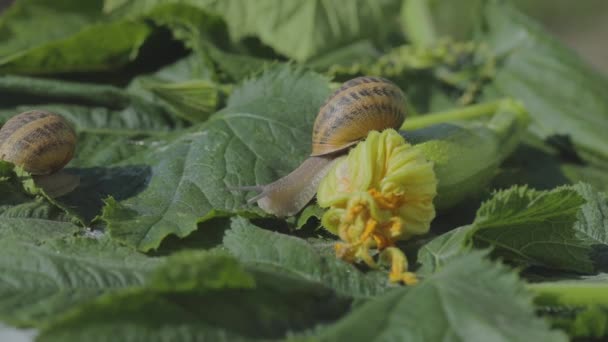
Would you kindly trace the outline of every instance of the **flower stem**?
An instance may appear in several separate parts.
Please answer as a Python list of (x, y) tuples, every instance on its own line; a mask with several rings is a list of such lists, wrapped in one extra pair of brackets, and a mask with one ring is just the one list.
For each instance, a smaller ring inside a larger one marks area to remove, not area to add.
[(478, 104), (456, 109), (422, 115), (407, 119), (406, 119), (400, 130), (412, 130), (427, 127), (435, 124), (461, 120), (464, 120), (493, 115), (502, 107), (507, 107), (512, 108), (515, 103), (512, 99), (507, 98), (490, 102)]
[(606, 283), (598, 282), (583, 282), (566, 281), (562, 282), (551, 282), (528, 284), (526, 287), (532, 292), (536, 294), (535, 302), (539, 305), (559, 306), (608, 305), (608, 288)]

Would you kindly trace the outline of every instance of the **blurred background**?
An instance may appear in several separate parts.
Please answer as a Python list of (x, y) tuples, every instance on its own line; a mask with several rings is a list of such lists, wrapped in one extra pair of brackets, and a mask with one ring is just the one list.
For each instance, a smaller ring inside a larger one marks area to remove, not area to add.
[[(511, 0), (523, 11), (540, 22), (549, 31), (575, 50), (586, 60), (608, 76), (608, 0), (582, 0), (578, 1), (568, 0)], [(0, 0), (0, 13), (4, 10), (14, 0)]]
[(511, 0), (524, 12), (540, 21), (549, 31), (558, 37), (569, 46), (579, 52), (581, 56), (602, 71), (608, 76), (608, 0), (582, 0), (578, 1), (568, 0)]

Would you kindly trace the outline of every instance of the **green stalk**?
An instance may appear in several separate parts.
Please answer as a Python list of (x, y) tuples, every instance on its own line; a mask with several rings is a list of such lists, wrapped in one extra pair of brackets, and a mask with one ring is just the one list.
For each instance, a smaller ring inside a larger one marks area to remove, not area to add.
[(132, 100), (131, 95), (122, 89), (113, 86), (89, 84), (78, 82), (57, 80), (20, 76), (14, 76), (6, 75), (0, 77), (0, 93), (6, 94), (23, 94), (33, 98), (38, 97), (47, 98), (59, 102), (66, 100), (82, 102), (88, 104), (106, 106), (112, 108), (121, 108), (130, 104)]
[(435, 124), (472, 119), (486, 116), (490, 116), (496, 113), (501, 107), (505, 108), (514, 109), (517, 113), (521, 107), (513, 100), (507, 98), (485, 103), (478, 104), (456, 109), (422, 115), (406, 119), (400, 130), (414, 130), (430, 126)]
[(601, 305), (608, 306), (608, 284), (601, 282), (584, 282), (565, 281), (561, 282), (551, 282), (528, 284), (526, 287), (536, 295), (535, 301), (537, 305), (560, 306), (578, 306)]
[[(485, 187), (496, 173), (500, 164), (514, 151), (529, 123), (529, 117), (525, 109), (517, 101), (505, 99), (453, 110), (420, 116), (405, 121), (403, 135), (407, 141), (423, 151), (426, 158), (434, 163), (434, 169), (439, 182), (434, 203), (437, 210), (448, 209), (468, 198), (475, 198), (484, 191)], [(481, 117), (489, 117), (482, 122), (464, 120)]]

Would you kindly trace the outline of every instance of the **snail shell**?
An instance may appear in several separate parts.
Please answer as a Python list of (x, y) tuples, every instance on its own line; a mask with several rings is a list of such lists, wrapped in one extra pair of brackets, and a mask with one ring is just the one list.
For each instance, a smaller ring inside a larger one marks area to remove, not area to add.
[(318, 114), (313, 127), (312, 146), (311, 156), (320, 156), (344, 150), (366, 137), (370, 131), (391, 128), (398, 129), (403, 123), (406, 113), (405, 96), (399, 87), (386, 79), (374, 77), (358, 77), (347, 82), (331, 96), (321, 108)]
[(298, 168), (286, 176), (272, 183), (266, 185), (239, 187), (232, 189), (261, 191), (260, 194), (250, 199), (249, 203), (257, 202), (258, 206), (266, 212), (279, 216), (287, 216), (296, 214), (315, 196), (318, 185), (330, 168), (335, 158), (344, 153), (347, 149), (366, 137), (370, 131), (375, 130), (379, 131), (390, 128), (399, 129), (405, 119), (406, 113), (406, 101), (404, 93), (394, 83), (382, 78), (365, 76), (349, 80), (331, 96), (321, 108), (314, 123), (312, 139), (312, 154)]
[(22, 167), (33, 175), (45, 175), (53, 173), (63, 168), (73, 157), (76, 144), (76, 134), (66, 120), (61, 116), (45, 111), (35, 110), (22, 113), (8, 120), (0, 130), (0, 159), (11, 162)]
[(21, 167), (32, 175), (36, 184), (44, 190), (46, 194), (52, 197), (58, 197), (70, 192), (79, 185), (79, 177), (60, 171), (74, 156), (77, 136), (74, 130), (63, 117), (46, 111), (35, 110), (19, 114), (8, 120), (0, 130), (0, 160), (8, 161)]

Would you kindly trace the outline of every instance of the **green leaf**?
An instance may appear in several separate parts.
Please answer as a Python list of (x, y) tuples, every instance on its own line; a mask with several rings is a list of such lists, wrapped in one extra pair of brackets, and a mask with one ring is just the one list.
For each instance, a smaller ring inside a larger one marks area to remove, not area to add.
[(476, 231), (474, 237), (476, 241), (494, 246), (497, 254), (525, 265), (536, 265), (585, 273), (593, 272), (602, 266), (602, 255), (608, 246), (608, 232), (604, 228), (608, 206), (608, 201), (605, 194), (597, 193), (587, 185), (579, 184), (575, 186), (557, 188), (551, 191), (540, 192), (523, 187), (517, 187), (497, 193), (492, 199), (483, 204), (479, 210), (475, 221)]
[(483, 253), (478, 252), (456, 258), (437, 273), (413, 287), (407, 287), (389, 292), (370, 301), (353, 311), (337, 323), (321, 331), (320, 340), (327, 341), (354, 340), (359, 341), (385, 341), (396, 340), (419, 341), (528, 341), (567, 341), (566, 337), (563, 333), (549, 330), (548, 324), (535, 316), (530, 295), (525, 291), (516, 274), (499, 264), (492, 263), (482, 258)]
[[(82, 230), (78, 225), (81, 221), (42, 196), (35, 196), (25, 191), (24, 187), (35, 187), (30, 176), (19, 176), (11, 163), (0, 161), (0, 209), (0, 240), (11, 239), (35, 243), (39, 243), (54, 238), (71, 236)], [(35, 189), (31, 190), (40, 191)]]
[(483, 1), (477, 0), (462, 0), (457, 2), (426, 0), (405, 0), (403, 5), (400, 19), (403, 28), (409, 40), (417, 45), (427, 45), (435, 43), (442, 38), (449, 37), (456, 40), (461, 41), (469, 39), (473, 30), (475, 22), (479, 15), (479, 8)]
[[(152, 20), (156, 25), (164, 27), (170, 30), (174, 38), (183, 42), (185, 46), (194, 52), (181, 63), (167, 67), (155, 73), (155, 78), (172, 81), (187, 81), (199, 78), (211, 81), (227, 80), (232, 81), (240, 81), (244, 78), (250, 76), (254, 71), (258, 71), (270, 61), (241, 53), (232, 53), (223, 51), (216, 46), (225, 45), (221, 38), (228, 38), (223, 21), (215, 15), (209, 12), (205, 1), (190, 0), (186, 2), (149, 0), (127, 3), (127, 6), (113, 13), (114, 16), (133, 20)], [(115, 9), (111, 2), (106, 2), (106, 9), (111, 11)], [(175, 79), (174, 73), (178, 73), (179, 78)], [(185, 69), (191, 72), (184, 73)]]
[[(153, 73), (143, 75), (134, 79), (132, 83), (136, 83), (137, 78), (146, 78), (150, 77), (167, 82), (181, 82), (193, 79), (211, 79), (211, 74), (212, 72), (209, 67), (205, 62), (205, 60), (195, 53), (192, 53), (187, 56), (182, 58), (171, 64), (165, 66)], [(129, 89), (133, 86), (132, 85), (129, 85)]]
[(472, 225), (462, 227), (435, 238), (421, 248), (418, 255), (421, 264), (420, 273), (425, 274), (434, 272), (455, 255), (466, 254), (471, 251), (471, 242), (475, 242), (478, 246), (493, 246), (493, 254), (524, 266), (538, 266), (582, 273), (591, 273), (605, 268), (608, 245), (608, 232), (605, 228), (608, 200), (605, 194), (594, 191), (588, 184), (578, 184), (574, 186), (562, 186), (550, 191), (537, 191), (524, 186), (517, 186), (498, 192), (481, 206)]
[(608, 87), (608, 78), (587, 65), (572, 51), (565, 47), (544, 31), (536, 24), (503, 1), (492, 0), (486, 2), (483, 12), (483, 22), (480, 38), (489, 45), (496, 55), (500, 63), (490, 87), (485, 91), (489, 94), (507, 95), (522, 101), (534, 119), (532, 129), (535, 134), (543, 139), (556, 135), (568, 135), (577, 148), (577, 152), (590, 161), (596, 158), (608, 159), (608, 148), (605, 142), (605, 133), (608, 128), (608, 99), (605, 95), (605, 91)]
[[(150, 167), (143, 164), (122, 166), (118, 165), (110, 166), (130, 157), (134, 153), (148, 147), (137, 139), (122, 136), (118, 137), (86, 133), (80, 135), (76, 158), (62, 172), (79, 177), (79, 184), (73, 191), (58, 198), (52, 198), (43, 193), (29, 174), (14, 174), (13, 165), (0, 161), (0, 165), (10, 167), (4, 174), (5, 179), (0, 181), (0, 192), (3, 196), (0, 202), (0, 215), (6, 217), (5, 234), (14, 231), (22, 231), (24, 236), (30, 236), (24, 233), (31, 233), (31, 237), (35, 239), (41, 238), (46, 239), (48, 234), (57, 234), (61, 236), (79, 230), (74, 224), (86, 225), (99, 215), (104, 204), (103, 200), (110, 196), (116, 199), (124, 199), (135, 195), (143, 190), (149, 181)], [(24, 225), (32, 228), (20, 230)], [(154, 140), (148, 140), (146, 144), (152, 144)], [(92, 165), (108, 165), (103, 167)]]
[[(84, 2), (76, 0), (59, 0), (52, 3), (44, 0), (21, 0), (12, 5), (0, 18), (0, 37), (3, 43), (0, 49), (0, 60), (10, 59), (29, 50), (43, 45), (49, 42), (56, 41), (66, 38), (77, 32), (99, 18), (101, 12), (102, 0), (95, 0)], [(39, 29), (44, 26), (44, 30)]]
[(8, 195), (2, 190), (2, 196), (12, 198), (13, 203), (6, 205), (0, 205), (0, 240), (9, 239), (13, 239), (32, 242), (40, 242), (61, 237), (71, 236), (81, 231), (82, 228), (76, 223), (74, 218), (70, 216), (60, 209), (41, 197), (35, 198), (28, 198), (26, 201), (16, 200), (15, 196)]
[(259, 210), (244, 207), (244, 199), (250, 195), (240, 192), (230, 192), (226, 187), (268, 183), (293, 170), (309, 153), (309, 144), (314, 116), (328, 94), (328, 83), (322, 76), (288, 65), (277, 65), (255, 79), (251, 79), (234, 90), (225, 109), (215, 115), (206, 123), (166, 144), (159, 144), (129, 160), (129, 165), (150, 165), (149, 183), (146, 189), (137, 195), (120, 202), (110, 200), (104, 208), (102, 217), (107, 223), (111, 236), (143, 251), (157, 248), (166, 236), (173, 234), (183, 238), (196, 229), (196, 224), (222, 214), (245, 211), (260, 214)]
[(370, 297), (386, 291), (390, 286), (387, 281), (387, 274), (379, 272), (363, 273), (354, 266), (343, 261), (332, 255), (323, 254), (311, 244), (299, 238), (261, 229), (253, 225), (243, 218), (237, 218), (233, 220), (231, 230), (227, 231), (223, 242), (225, 247), (242, 262), (253, 267), (270, 270), (296, 278), (321, 284), (334, 290), (340, 294), (362, 298)]
[(14, 73), (41, 74), (108, 70), (125, 64), (134, 59), (146, 39), (152, 32), (152, 28), (144, 22), (128, 21), (101, 22), (101, 1), (88, 2), (84, 5), (81, 1), (63, 0), (58, 3), (52, 3), (38, 0), (21, 1), (0, 19), (0, 35), (7, 43), (0, 51), (0, 71)]
[(209, 56), (225, 78), (230, 81), (238, 81), (250, 77), (255, 74), (271, 65), (271, 61), (264, 59), (248, 55), (230, 53), (221, 50), (209, 44), (204, 46)]
[[(5, 76), (0, 79), (0, 88), (8, 94), (9, 101), (0, 100), (0, 105), (9, 105), (13, 100), (19, 103), (47, 103), (43, 105), (22, 105), (15, 108), (0, 110), (0, 123), (20, 112), (36, 109), (50, 111), (65, 117), (79, 133), (76, 155), (69, 165), (67, 171), (80, 177), (80, 185), (74, 191), (58, 200), (62, 205), (86, 224), (101, 213), (104, 199), (110, 196), (117, 199), (127, 198), (140, 192), (149, 180), (150, 168), (144, 162), (133, 165), (115, 165), (141, 151), (148, 150), (151, 145), (162, 143), (165, 132), (182, 126), (182, 120), (174, 120), (161, 105), (133, 93), (116, 87), (27, 77)], [(155, 138), (143, 139), (153, 134)]]
[(416, 45), (431, 45), (437, 43), (438, 37), (436, 30), (436, 24), (433, 19), (431, 8), (431, 2), (427, 0), (405, 0), (401, 10), (401, 20), (403, 28), (407, 35), (410, 41)]
[[(110, 70), (122, 66), (135, 59), (138, 54), (140, 48), (152, 31), (151, 27), (142, 22), (123, 22), (97, 24), (87, 27), (73, 36), (56, 42), (51, 42), (18, 54), (14, 57), (0, 60), (0, 72), (7, 72), (25, 74), (43, 74), (77, 72), (103, 71)], [(99, 49), (100, 45), (104, 49)]]
[[(157, 139), (148, 138), (146, 139), (137, 135), (134, 136), (108, 133), (106, 134), (90, 132), (85, 132), (78, 135), (78, 144), (76, 147), (75, 158), (67, 165), (72, 170), (79, 173), (84, 173), (89, 169), (98, 169), (102, 171), (110, 169), (109, 165), (116, 165), (125, 160), (129, 159), (134, 155), (147, 150), (149, 146), (159, 141), (163, 141), (161, 137)], [(138, 130), (134, 130), (134, 135), (137, 131)]]
[(357, 63), (362, 65), (371, 64), (376, 61), (377, 58), (381, 56), (381, 52), (368, 40), (361, 40), (328, 52), (322, 55), (317, 56), (306, 62), (306, 65), (316, 70), (326, 70), (337, 65), (344, 66), (352, 65)]
[[(256, 285), (253, 277), (245, 271), (237, 261), (227, 253), (217, 252), (197, 252), (186, 251), (174, 254), (167, 258), (165, 264), (155, 270), (149, 279), (148, 284), (155, 289), (162, 291), (197, 291), (227, 288), (252, 288)], [(197, 265), (197, 267), (192, 267), (192, 265)]]
[(22, 326), (40, 326), (46, 321), (75, 305), (88, 301), (100, 295), (117, 289), (141, 284), (147, 272), (159, 262), (155, 259), (146, 257), (126, 248), (118, 246), (107, 239), (78, 238), (66, 240), (53, 240), (41, 245), (6, 239), (0, 240), (0, 320)]
[(125, 135), (148, 134), (153, 134), (175, 128), (181, 127), (181, 122), (171, 117), (162, 106), (133, 92), (110, 86), (58, 80), (50, 80), (30, 77), (2, 76), (0, 80), (0, 91), (7, 95), (0, 100), (0, 108), (4, 107), (0, 112), (0, 123), (21, 112), (34, 109), (51, 111), (61, 115), (70, 121), (78, 132), (87, 132), (103, 134), (121, 134)]
[[(317, 0), (304, 2), (298, 1), (281, 2), (281, 6), (276, 0), (258, 1), (254, 3), (241, 0), (213, 1), (212, 9), (222, 14), (228, 25), (232, 38), (237, 41), (251, 35), (256, 35), (265, 43), (279, 52), (300, 62), (327, 51), (366, 38), (382, 42), (390, 31), (391, 25), (390, 17), (395, 18), (401, 2), (389, 0), (376, 1), (360, 0), (347, 2), (328, 0)], [(300, 39), (292, 39), (295, 35)]]
[(321, 218), (325, 212), (325, 209), (321, 208), (315, 201), (307, 206), (299, 213), (295, 216), (293, 222), (295, 229), (301, 229), (307, 226), (308, 222), (316, 223), (316, 228), (321, 228), (320, 222)]
[(216, 110), (220, 103), (223, 93), (219, 85), (209, 81), (201, 80), (189, 80), (184, 82), (174, 83), (167, 83), (150, 81), (144, 82), (144, 87), (149, 90), (172, 107), (174, 113), (191, 122), (201, 122), (206, 120), (210, 114)]
[(109, 339), (140, 341), (201, 340), (225, 341), (262, 339), (267, 340), (284, 337), (287, 331), (298, 331), (323, 321), (332, 320), (346, 309), (347, 302), (335, 298), (331, 293), (316, 286), (290, 282), (276, 275), (255, 273), (254, 277), (240, 268), (234, 259), (224, 253), (188, 251), (167, 259), (166, 264), (157, 269), (146, 287), (122, 291), (118, 293), (107, 295), (73, 310), (54, 322), (41, 333), (40, 341), (105, 341)]
[[(78, 187), (71, 192), (57, 199), (60, 204), (70, 210), (70, 212), (76, 214), (86, 223), (93, 221), (101, 212), (107, 198), (122, 200), (136, 195), (145, 189), (149, 180), (150, 174), (150, 167), (143, 165), (129, 165), (127, 166), (95, 167), (87, 168), (69, 168), (65, 171), (78, 176), (80, 180)], [(118, 140), (122, 143), (129, 143), (124, 140)]]
[(422, 246), (418, 251), (417, 260), (422, 266), (416, 270), (416, 275), (426, 276), (437, 272), (456, 257), (469, 253), (473, 248), (472, 237), (474, 232), (473, 225), (461, 227), (454, 229), (435, 238)]
[(50, 104), (42, 105), (32, 105), (20, 106), (9, 111), (6, 111), (0, 115), (10, 117), (21, 112), (32, 110), (46, 110), (60, 115), (67, 119), (74, 127), (77, 132), (84, 132), (104, 135), (125, 136), (162, 134), (171, 129), (171, 121), (166, 117), (164, 112), (159, 108), (149, 103), (142, 102), (140, 103), (136, 102), (132, 105), (120, 110), (114, 110), (103, 107), (89, 107), (77, 105)]
[(524, 139), (524, 143), (520, 144), (512, 155), (502, 164), (501, 168), (492, 183), (492, 188), (508, 188), (514, 185), (527, 185), (532, 188), (543, 190), (551, 189), (558, 186), (583, 182), (587, 183), (599, 191), (608, 191), (608, 167), (598, 163), (590, 164), (582, 163), (571, 155), (567, 155), (537, 139), (529, 136)]
[(485, 189), (495, 174), (503, 160), (508, 157), (519, 143), (529, 121), (527, 113), (517, 103), (509, 100), (472, 106), (461, 109), (457, 109), (441, 114), (419, 117), (418, 122), (435, 118), (444, 115), (460, 115), (474, 113), (495, 113), (490, 120), (485, 122), (475, 121), (434, 124), (424, 128), (402, 133), (406, 140), (415, 145), (434, 165), (434, 169), (438, 182), (437, 195), (433, 201), (436, 208), (441, 211), (467, 200), (476, 200)]
[[(373, 1), (369, 0), (359, 0), (346, 2), (331, 0), (296, 1), (264, 0), (252, 2), (244, 0), (206, 0), (201, 1), (191, 0), (185, 3), (220, 14), (227, 23), (232, 41), (238, 41), (250, 36), (256, 36), (263, 42), (280, 53), (300, 62), (342, 46), (367, 38), (380, 42), (386, 41), (387, 36), (395, 26), (400, 2), (392, 0)], [(158, 0), (150, 0), (133, 3), (106, 1), (105, 9), (109, 11), (118, 10), (122, 13), (127, 13), (133, 16), (149, 11), (162, 2)]]

